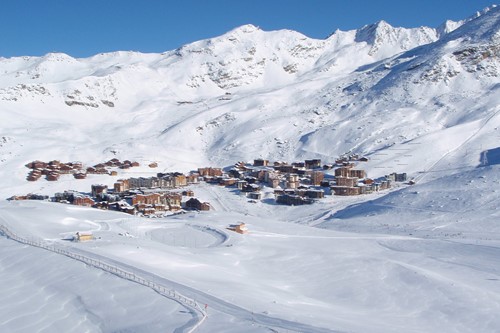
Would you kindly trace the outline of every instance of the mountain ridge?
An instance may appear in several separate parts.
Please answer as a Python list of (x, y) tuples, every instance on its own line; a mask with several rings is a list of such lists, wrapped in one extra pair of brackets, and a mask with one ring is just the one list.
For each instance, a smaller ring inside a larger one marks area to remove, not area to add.
[[(311, 39), (299, 33), (286, 30), (266, 32), (253, 25), (245, 25), (218, 37), (200, 41), (160, 54), (145, 54), (125, 51), (79, 59), (56, 53), (40, 57), (0, 59), (0, 71), (5, 72), (0, 82), (0, 103), (7, 122), (2, 127), (7, 142), (0, 149), (0, 159), (7, 169), (22, 165), (31, 159), (52, 159), (59, 153), (64, 160), (99, 160), (112, 157), (131, 158), (127, 153), (144, 160), (166, 160), (164, 168), (190, 169), (201, 164), (225, 165), (258, 157), (280, 160), (317, 157), (328, 159), (353, 151), (369, 155), (433, 135), (447, 141), (448, 128), (465, 128), (464, 138), (476, 132), (474, 121), (486, 119), (495, 113), (500, 102), (494, 93), (499, 85), (498, 39), (499, 7), (493, 7), (438, 39), (438, 32), (429, 28), (397, 29), (384, 22), (345, 32), (339, 31), (324, 40)], [(474, 135), (478, 147), (495, 145), (484, 132)], [(423, 165), (432, 165), (444, 151), (437, 149)], [(395, 171), (417, 172), (420, 166), (398, 166)], [(373, 167), (374, 174), (384, 172)], [(19, 173), (17, 183), (25, 178)]]

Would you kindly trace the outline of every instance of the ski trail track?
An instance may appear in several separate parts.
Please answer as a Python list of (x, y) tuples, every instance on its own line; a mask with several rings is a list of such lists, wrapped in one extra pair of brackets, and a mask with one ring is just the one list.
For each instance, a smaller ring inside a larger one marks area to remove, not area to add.
[[(163, 296), (172, 299), (187, 308), (192, 313), (193, 318), (183, 326), (176, 329), (173, 333), (191, 333), (198, 329), (208, 317), (206, 313), (198, 304), (207, 304), (212, 310), (243, 320), (259, 324), (264, 326), (285, 329), (292, 332), (323, 333), (340, 333), (342, 332), (326, 328), (316, 327), (310, 325), (278, 318), (259, 313), (254, 313), (237, 305), (233, 304), (194, 288), (182, 284), (169, 279), (105, 256), (84, 250), (55, 243), (49, 244), (34, 242), (17, 235), (0, 223), (0, 234), (17, 242), (54, 252), (82, 262), (90, 266), (104, 270), (121, 278), (129, 280), (151, 288)], [(139, 282), (133, 277), (139, 277), (144, 283)], [(192, 328), (186, 331), (188, 327)]]

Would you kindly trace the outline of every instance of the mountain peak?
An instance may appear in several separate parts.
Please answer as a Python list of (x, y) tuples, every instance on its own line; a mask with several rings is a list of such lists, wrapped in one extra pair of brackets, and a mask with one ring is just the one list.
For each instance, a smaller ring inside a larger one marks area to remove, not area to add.
[(355, 41), (359, 43), (364, 42), (372, 46), (369, 54), (374, 55), (384, 49), (389, 47), (394, 49), (394, 47), (399, 48), (399, 51), (404, 51), (415, 47), (433, 42), (438, 38), (435, 30), (427, 27), (413, 28), (406, 28), (394, 27), (385, 21), (381, 20), (373, 24), (364, 26), (364, 27), (356, 31)]
[(252, 33), (256, 31), (260, 30), (260, 28), (252, 24), (246, 24), (235, 28), (234, 29), (229, 31), (227, 34), (231, 34), (248, 33)]
[(367, 25), (356, 31), (356, 42), (366, 42), (369, 44), (375, 44), (377, 40), (381, 37), (389, 35), (393, 32), (395, 28), (385, 21), (381, 20), (373, 24)]

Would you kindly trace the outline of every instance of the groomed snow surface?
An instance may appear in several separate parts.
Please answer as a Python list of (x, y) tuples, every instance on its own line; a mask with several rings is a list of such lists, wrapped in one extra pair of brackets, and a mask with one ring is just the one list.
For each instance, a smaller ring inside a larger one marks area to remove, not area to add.
[[(330, 197), (312, 206), (286, 207), (263, 202), (249, 203), (245, 197), (216, 186), (200, 185), (196, 188), (199, 196), (212, 202), (217, 211), (184, 214), (164, 219), (145, 219), (118, 213), (45, 202), (1, 202), (1, 223), (28, 239), (38, 240), (122, 267), (147, 277), (198, 301), (201, 306), (208, 305), (208, 319), (195, 331), (200, 332), (425, 332), (497, 332), (500, 328), (500, 237), (498, 197), (492, 185), (500, 182), (498, 165), (491, 165), (420, 185), (398, 187), (389, 193), (347, 198)], [(192, 315), (189, 310), (147, 288), (51, 252), (22, 245), (2, 237), (1, 292), (3, 303), (0, 320), (2, 329), (14, 332), (50, 332), (66, 326), (65, 331), (114, 332), (187, 332)], [(76, 243), (62, 240), (77, 231), (92, 231), (96, 240)], [(245, 222), (251, 233), (242, 235), (226, 230), (227, 225)], [(470, 191), (455, 191), (465, 182)]]

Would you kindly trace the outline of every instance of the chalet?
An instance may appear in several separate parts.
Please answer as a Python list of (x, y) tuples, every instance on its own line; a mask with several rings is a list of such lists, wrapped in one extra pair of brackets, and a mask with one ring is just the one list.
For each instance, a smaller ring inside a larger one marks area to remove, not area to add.
[(156, 177), (148, 177), (150, 178), (143, 177), (139, 177), (137, 178), (129, 178), (129, 187), (132, 188), (148, 188), (159, 187), (159, 179)]
[(393, 173), (385, 177), (389, 180), (397, 182), (403, 182), (407, 181), (407, 174), (405, 173)]
[(374, 180), (370, 178), (367, 178), (363, 180), (363, 183), (366, 185), (370, 185), (374, 183)]
[(390, 188), (390, 184), (391, 184), (390, 180), (386, 179), (380, 181), (380, 190), (384, 190)]
[(174, 188), (175, 186), (175, 182), (174, 177), (172, 174), (168, 173), (157, 173), (157, 176), (158, 180), (156, 186), (156, 187), (165, 188)]
[(312, 199), (319, 199), (324, 198), (324, 191), (322, 190), (317, 190), (309, 189), (304, 192), (305, 196)]
[(47, 163), (37, 160), (31, 162), (27, 164), (26, 163), (26, 167), (32, 169), (43, 169), (47, 167)]
[(131, 201), (130, 204), (133, 205), (145, 204), (146, 205), (161, 204), (162, 202), (165, 203), (160, 194), (156, 193), (152, 193), (150, 194), (138, 194), (131, 197)]
[(244, 186), (243, 186), (241, 190), (243, 192), (256, 192), (261, 190), (261, 187), (259, 185), (255, 184), (248, 184)]
[(91, 191), (92, 197), (97, 197), (102, 194), (106, 194), (108, 189), (108, 187), (107, 185), (97, 184), (93, 184), (91, 187)]
[(28, 174), (27, 179), (29, 181), (37, 181), (42, 176), (42, 172), (39, 170), (33, 170)]
[(63, 163), (64, 164), (60, 164), (60, 168), (59, 169), (60, 173), (67, 174), (71, 173), (73, 172), (73, 168), (72, 165), (70, 165)]
[(82, 162), (78, 162), (79, 161), (75, 162), (68, 163), (71, 164), (74, 170), (81, 170), (83, 169), (83, 165)]
[(291, 165), (283, 165), (279, 164), (281, 165), (276, 165), (275, 164), (274, 169), (282, 173), (287, 173), (285, 174), (293, 173), (297, 173), (298, 169), (295, 167)]
[(87, 174), (84, 172), (77, 172), (73, 174), (73, 177), (75, 177), (75, 179), (83, 179), (87, 178)]
[(98, 209), (107, 210), (108, 210), (109, 203), (106, 201), (102, 201), (100, 202), (96, 202), (93, 207)]
[(258, 170), (254, 170), (249, 173), (249, 176), (254, 178), (258, 180), (259, 181), (265, 181), (267, 173), (270, 171), (266, 170), (256, 169)]
[(92, 232), (76, 232), (76, 234), (74, 238), (74, 240), (80, 242), (85, 241), (89, 241), (94, 239)]
[(249, 192), (248, 194), (247, 192), (247, 197), (252, 200), (261, 200), (262, 198), (262, 193), (260, 192)]
[(123, 162), (125, 163), (123, 163), (118, 167), (121, 169), (127, 169), (131, 168), (131, 164), (127, 163)]
[(248, 228), (247, 228), (245, 223), (239, 223), (241, 224), (231, 225), (230, 225), (227, 229), (241, 234), (248, 233)]
[(240, 179), (244, 177), (244, 173), (242, 171), (232, 168), (234, 169), (229, 170), (228, 172), (228, 176), (231, 177), (235, 178)]
[(83, 172), (76, 172), (78, 173), (74, 173), (73, 175), (75, 179), (85, 179), (87, 176), (87, 174)]
[(61, 162), (57, 160), (53, 160), (48, 163), (48, 167), (52, 169), (59, 169), (61, 165)]
[(79, 193), (75, 191), (65, 191), (63, 192), (59, 192), (55, 193), (53, 200), (53, 201), (58, 202), (65, 202), (72, 203), (74, 199), (74, 197), (79, 195)]
[(246, 171), (247, 169), (246, 164), (244, 162), (240, 161), (236, 163), (235, 162), (234, 168), (237, 170), (242, 171)]
[(217, 168), (208, 167), (204, 168), (198, 168), (198, 171), (199, 175), (205, 177), (205, 176), (216, 177), (224, 175), (221, 168)]
[(157, 168), (158, 167), (158, 163), (157, 162), (153, 162), (147, 165), (151, 168)]
[(185, 204), (186, 208), (189, 209), (204, 211), (206, 211), (210, 210), (210, 205), (206, 202), (201, 203), (198, 199), (194, 198), (190, 198)]
[(121, 207), (120, 211), (121, 211), (128, 214), (132, 215), (136, 215), (137, 213), (137, 209), (136, 211), (135, 207), (128, 206), (125, 206)]
[(95, 203), (95, 201), (91, 198), (87, 196), (81, 195), (77, 196), (75, 196), (72, 203), (74, 205), (89, 207), (92, 207)]
[(118, 201), (120, 202), (115, 202), (111, 203), (108, 205), (108, 209), (111, 210), (123, 212), (133, 215), (135, 215), (137, 212), (136, 208), (127, 204), (127, 203), (123, 201)]
[(254, 166), (266, 166), (270, 163), (269, 162), (268, 160), (260, 159), (255, 159), (253, 165)]
[(310, 160), (305, 160), (305, 168), (308, 169), (312, 169), (321, 168), (321, 159), (312, 159)]
[(30, 193), (29, 194), (20, 196), (16, 195), (13, 196), (7, 199), (7, 200), (11, 201), (12, 200), (16, 201), (23, 200), (47, 200), (50, 198), (46, 195), (34, 194)]
[(333, 183), (333, 182), (329, 180), (323, 180), (320, 184), (321, 187), (329, 187), (334, 184)]
[(134, 161), (131, 163), (131, 167), (139, 167), (140, 165), (140, 163), (136, 161)]
[(358, 170), (351, 168), (353, 167), (348, 167), (344, 166), (335, 170), (335, 176), (338, 177), (350, 177), (365, 178), (366, 174), (365, 170)]
[(293, 174), (288, 174), (286, 177), (286, 188), (290, 188), (293, 189), (298, 188), (299, 184), (299, 176), (300, 175), (296, 174), (291, 173)]
[(366, 173), (365, 170), (357, 169), (349, 169), (349, 177), (356, 177), (361, 179), (366, 177)]
[(360, 193), (360, 188), (358, 187), (337, 186), (336, 186), (332, 186), (331, 189), (334, 193), (336, 195), (344, 196), (348, 196), (359, 195)]
[(187, 179), (185, 175), (181, 173), (174, 173), (173, 176), (174, 183), (174, 187), (180, 187), (187, 186)]
[(277, 178), (269, 178), (267, 182), (267, 185), (273, 188), (275, 188), (279, 186), (280, 184), (280, 179), (276, 177)]
[(129, 179), (120, 179), (115, 182), (114, 185), (114, 192), (120, 193), (123, 192), (127, 191), (130, 187), (129, 184)]
[(181, 203), (182, 197), (179, 193), (168, 193), (166, 194), (165, 195), (165, 199), (166, 203), (168, 206), (170, 211), (176, 211), (182, 209)]
[(240, 180), (235, 184), (237, 184), (237, 188), (240, 190), (242, 190), (247, 184), (248, 186), (248, 182), (245, 180)]
[(197, 173), (190, 173), (190, 174), (186, 176), (187, 185), (188, 184), (197, 184), (199, 181), (200, 175)]
[(336, 185), (339, 186), (352, 187), (356, 186), (358, 182), (358, 178), (356, 177), (336, 177)]
[(254, 184), (258, 182), (258, 179), (256, 177), (250, 176), (248, 176), (243, 179), (249, 184)]
[(324, 178), (324, 173), (321, 171), (313, 171), (311, 177), (311, 184), (316, 186), (320, 185)]
[(190, 190), (186, 190), (182, 192), (183, 197), (184, 196), (193, 197), (194, 195), (194, 191)]
[(312, 200), (304, 198), (298, 195), (294, 195), (284, 194), (283, 195), (279, 195), (276, 197), (276, 201), (278, 204), (291, 205), (295, 206), (296, 205), (312, 204), (313, 202)]
[(234, 178), (219, 178), (219, 184), (222, 186), (231, 186), (235, 185), (238, 181), (238, 179)]
[(57, 181), (59, 179), (60, 175), (61, 174), (57, 171), (53, 171), (49, 172), (46, 176), (46, 179), (49, 181)]

